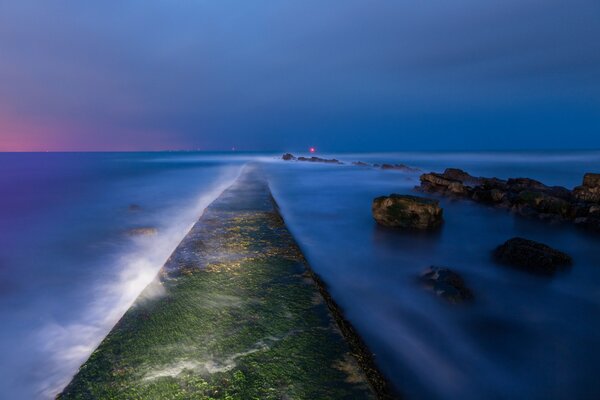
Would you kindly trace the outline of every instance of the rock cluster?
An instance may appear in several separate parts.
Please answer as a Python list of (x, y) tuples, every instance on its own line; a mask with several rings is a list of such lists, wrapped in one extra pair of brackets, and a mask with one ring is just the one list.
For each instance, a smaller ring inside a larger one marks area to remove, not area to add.
[(410, 229), (425, 230), (432, 229), (440, 226), (443, 221), (443, 211), (437, 200), (409, 195), (392, 194), (389, 196), (382, 196), (374, 199), (372, 205), (372, 214), (377, 223), (384, 226)]
[(535, 274), (548, 275), (552, 275), (558, 270), (569, 266), (573, 263), (570, 256), (560, 251), (538, 242), (517, 237), (507, 241), (496, 249), (493, 254), (496, 260), (503, 264), (519, 268)]
[(577, 224), (595, 229), (600, 231), (600, 174), (585, 174), (583, 185), (571, 191), (561, 186), (548, 186), (538, 181), (527, 178), (516, 178), (505, 180), (494, 178), (475, 177), (459, 169), (449, 168), (442, 173), (428, 173), (420, 176), (421, 184), (417, 189), (423, 192), (440, 194), (454, 197), (467, 198), (475, 201), (509, 209), (521, 215), (537, 217), (541, 219), (559, 221), (571, 221)]
[(468, 288), (459, 274), (445, 267), (441, 267), (431, 266), (421, 275), (420, 280), (425, 287), (433, 292), (438, 296), (452, 303), (460, 303), (462, 302), (471, 301), (474, 297), (470, 289)]
[[(380, 168), (384, 170), (395, 170), (405, 172), (413, 173), (422, 171), (420, 169), (411, 167), (404, 164), (390, 164), (386, 163), (382, 164), (371, 164), (361, 161), (355, 161), (350, 164), (355, 166), (368, 167)], [(304, 156), (297, 157), (290, 153), (286, 153), (281, 156), (284, 161), (299, 161), (318, 162), (338, 164), (345, 164), (337, 159), (326, 159), (314, 156), (310, 157), (302, 157)]]
[(342, 164), (344, 164), (342, 162), (336, 159), (326, 159), (314, 156), (310, 157), (296, 157), (290, 153), (285, 153), (282, 157), (283, 160), (288, 161), (294, 161), (292, 160), (298, 161), (319, 162), (325, 163)]

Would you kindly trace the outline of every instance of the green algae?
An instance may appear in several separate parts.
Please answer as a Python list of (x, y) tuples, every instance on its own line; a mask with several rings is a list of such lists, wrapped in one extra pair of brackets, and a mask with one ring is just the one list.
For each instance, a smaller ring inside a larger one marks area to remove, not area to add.
[(164, 288), (164, 294), (155, 298), (144, 292), (113, 329), (58, 398), (62, 400), (75, 399), (367, 399), (375, 396), (355, 358), (360, 355), (348, 346), (319, 290), (312, 273), (277, 211), (265, 182), (252, 171), (246, 173), (207, 210), (161, 271), (157, 280)]

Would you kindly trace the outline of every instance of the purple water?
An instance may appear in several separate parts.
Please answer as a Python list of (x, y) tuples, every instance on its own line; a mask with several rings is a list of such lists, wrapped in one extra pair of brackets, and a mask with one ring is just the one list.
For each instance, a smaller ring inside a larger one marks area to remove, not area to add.
[[(600, 338), (595, 334), (600, 326), (600, 238), (567, 226), (556, 226), (516, 217), (506, 212), (467, 202), (442, 200), (447, 221), (439, 233), (431, 235), (405, 234), (377, 227), (370, 216), (371, 198), (392, 192), (407, 193), (417, 184), (419, 175), (350, 166), (281, 162), (273, 155), (240, 155), (191, 153), (108, 154), (0, 154), (0, 389), (6, 398), (50, 398), (62, 387), (150, 280), (206, 205), (233, 181), (246, 161), (263, 161), (276, 198), (288, 224), (315, 270), (327, 281), (334, 296), (376, 354), (382, 369), (408, 399), (600, 398), (600, 384), (594, 371), (600, 360)], [(600, 170), (600, 152), (553, 153), (416, 153), (335, 155), (344, 161), (401, 162), (429, 171), (457, 165), (474, 174), (499, 177), (526, 176), (569, 187), (579, 184), (584, 172)], [(547, 280), (495, 265), (490, 258), (490, 250), (515, 234), (545, 242), (571, 254), (575, 262), (571, 271)], [(421, 288), (414, 280), (429, 265), (446, 265), (461, 273), (476, 295), (474, 304), (452, 307)], [(156, 236), (129, 237), (125, 232), (132, 227), (157, 227)]]

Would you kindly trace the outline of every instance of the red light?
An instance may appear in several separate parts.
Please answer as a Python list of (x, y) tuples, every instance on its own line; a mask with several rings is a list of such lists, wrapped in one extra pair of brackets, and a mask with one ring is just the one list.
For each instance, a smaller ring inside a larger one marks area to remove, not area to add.
[(310, 147), (309, 150), (310, 153), (315, 153), (316, 150), (315, 147)]

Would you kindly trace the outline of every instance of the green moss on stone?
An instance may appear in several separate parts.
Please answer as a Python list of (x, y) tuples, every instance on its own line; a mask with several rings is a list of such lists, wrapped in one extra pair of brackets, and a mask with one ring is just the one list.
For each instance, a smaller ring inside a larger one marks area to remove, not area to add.
[(90, 357), (58, 399), (357, 399), (374, 397), (307, 271), (302, 255), (273, 206), (266, 184), (250, 173), (208, 209), (162, 270), (159, 278), (167, 293), (151, 300), (143, 294)]

